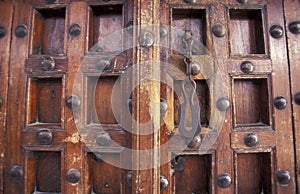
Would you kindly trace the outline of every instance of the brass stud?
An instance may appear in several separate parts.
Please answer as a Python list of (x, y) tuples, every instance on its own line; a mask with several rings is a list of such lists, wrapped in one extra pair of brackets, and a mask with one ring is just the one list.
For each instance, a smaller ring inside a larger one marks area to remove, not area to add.
[(188, 3), (193, 4), (197, 2), (197, 0), (184, 0), (184, 2)]
[(23, 24), (22, 24), (18, 26), (17, 26), (15, 31), (15, 35), (19, 38), (22, 38), (26, 36), (27, 34), (27, 26)]
[(248, 61), (244, 61), (241, 65), (240, 67), (242, 71), (243, 72), (247, 74), (252, 73), (253, 73), (254, 69), (254, 65), (250, 62)]
[(289, 29), (291, 33), (292, 32), (294, 34), (300, 34), (300, 21), (293, 21), (295, 22), (291, 22), (289, 25)]
[(248, 1), (246, 0), (238, 0), (236, 1), (242, 4), (246, 3)]
[(217, 24), (216, 24), (212, 27), (212, 31), (215, 36), (218, 37), (224, 37), (226, 34), (226, 29), (224, 25), (219, 23)]
[(270, 29), (270, 33), (272, 37), (278, 39), (282, 37), (284, 33), (283, 28), (281, 26), (277, 25), (273, 25)]
[(74, 23), (76, 24), (72, 24), (69, 28), (69, 33), (72, 37), (76, 37), (80, 35), (81, 32), (81, 28), (78, 24)]
[(162, 38), (167, 36), (168, 34), (168, 27), (165, 25), (160, 25), (160, 37), (162, 37)]
[(161, 115), (165, 115), (166, 111), (167, 113), (168, 105), (166, 99), (162, 98), (160, 98), (160, 113)]
[(102, 57), (104, 58), (99, 59), (96, 64), (96, 67), (100, 70), (102, 70), (106, 68), (111, 64), (111, 60), (107, 57)]
[(80, 176), (81, 176), (79, 171), (77, 169), (71, 168), (73, 169), (68, 170), (66, 174), (66, 179), (69, 183), (73, 183), (74, 184), (79, 182), (80, 178)]
[(191, 62), (190, 66), (191, 64), (191, 74), (194, 76), (198, 75), (201, 71), (200, 65), (199, 64), (195, 62)]

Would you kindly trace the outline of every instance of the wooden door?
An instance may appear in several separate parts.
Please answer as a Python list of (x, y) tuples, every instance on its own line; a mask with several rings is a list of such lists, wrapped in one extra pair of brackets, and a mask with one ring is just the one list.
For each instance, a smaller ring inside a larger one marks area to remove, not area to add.
[[(80, 1), (58, 0), (16, 0), (0, 2), (0, 19), (1, 65), (1, 78), (4, 83), (1, 87), (2, 104), (0, 122), (3, 129), (0, 133), (1, 168), (3, 173), (0, 185), (3, 193), (193, 193), (206, 193), (296, 193), (295, 165), (300, 160), (294, 159), (293, 126), (297, 129), (297, 99), (293, 104), (293, 121), (290, 90), (293, 97), (298, 93), (296, 80), (297, 68), (293, 56), (286, 53), (296, 53), (297, 45), (294, 40), (298, 36), (286, 31), (288, 24), (297, 19), (297, 14), (287, 14), (288, 7), (300, 7), (296, 2), (279, 0), (229, 0), (225, 1), (201, 0), (151, 0), (96, 0)], [(195, 86), (182, 84), (186, 77), (186, 67), (190, 64), (192, 76), (187, 84), (195, 82)], [(202, 128), (183, 128), (191, 123), (192, 119)], [(194, 87), (196, 93), (191, 102), (184, 95), (191, 96)], [(299, 140), (295, 129), (295, 149)], [(189, 107), (194, 104), (194, 113)], [(291, 74), (291, 91), (289, 73)]]

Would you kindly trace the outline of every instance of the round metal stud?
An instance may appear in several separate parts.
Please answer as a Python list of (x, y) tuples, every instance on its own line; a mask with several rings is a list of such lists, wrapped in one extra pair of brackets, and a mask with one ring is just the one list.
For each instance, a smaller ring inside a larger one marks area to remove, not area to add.
[(109, 66), (111, 64), (111, 60), (109, 58), (105, 57), (104, 57), (100, 59), (99, 59), (96, 64), (96, 67), (100, 70), (102, 70)]
[(189, 142), (188, 147), (191, 148), (198, 148), (201, 144), (202, 141), (200, 136), (198, 135), (197, 135)]
[(69, 33), (72, 37), (76, 37), (80, 35), (81, 32), (81, 28), (78, 24), (74, 23), (76, 24), (72, 24), (69, 28)]
[(216, 104), (218, 109), (221, 111), (226, 111), (227, 109), (230, 105), (230, 103), (228, 99), (224, 97), (219, 99), (218, 98), (217, 104)]
[(291, 182), (291, 176), (289, 171), (283, 170), (281, 172), (280, 170), (277, 174), (277, 179), (278, 183), (282, 185), (286, 185), (289, 184), (290, 180)]
[(139, 37), (139, 42), (140, 46), (145, 47), (151, 47), (153, 45), (154, 41), (154, 37), (152, 33), (147, 31), (142, 31)]
[(66, 101), (67, 105), (67, 107), (74, 111), (77, 111), (79, 108), (81, 103), (79, 97), (73, 94), (72, 95), (68, 97)]
[(132, 171), (129, 171), (126, 175), (126, 183), (129, 188), (132, 188)]
[(66, 179), (69, 183), (73, 183), (74, 184), (79, 182), (80, 178), (80, 176), (81, 176), (79, 171), (77, 169), (71, 168), (73, 169), (68, 170), (66, 174)]
[(166, 190), (167, 190), (169, 182), (168, 181), (165, 177), (161, 175), (160, 178), (160, 192), (162, 192)]
[(37, 132), (37, 137), (39, 144), (43, 145), (47, 145), (51, 144), (53, 136), (51, 131), (49, 129), (43, 128), (45, 129), (40, 129), (38, 133)]
[(296, 93), (294, 97), (295, 103), (298, 105), (300, 105), (300, 92), (298, 93)]
[(22, 38), (26, 36), (27, 34), (27, 26), (23, 24), (22, 24), (18, 26), (17, 26), (15, 31), (15, 35), (19, 38)]
[(45, 0), (45, 2), (49, 4), (53, 4), (57, 2), (57, 0)]
[(18, 183), (22, 180), (24, 173), (22, 167), (21, 167), (17, 165), (14, 166), (9, 169), (9, 178), (10, 178), (12, 182), (17, 183)]
[(253, 134), (248, 134), (244, 137), (244, 141), (245, 145), (247, 145), (249, 147), (253, 147), (257, 146), (258, 142), (258, 138), (257, 135)]
[(162, 38), (167, 36), (168, 34), (168, 27), (165, 25), (160, 25), (160, 37)]
[(217, 24), (216, 24), (212, 27), (212, 31), (215, 36), (218, 37), (224, 37), (226, 34), (226, 29), (224, 25), (219, 23)]
[(53, 71), (55, 68), (55, 62), (54, 58), (48, 56), (44, 56), (42, 62), (41, 60), (40, 66), (41, 70), (46, 71)]
[(128, 22), (125, 26), (128, 33), (132, 35), (133, 33), (133, 21), (132, 20)]
[(199, 64), (195, 62), (191, 62), (190, 66), (191, 64), (191, 74), (195, 76), (196, 75), (197, 75), (201, 72), (200, 65)]
[(281, 96), (277, 97), (276, 97), (274, 101), (274, 103), (275, 107), (279, 110), (282, 110), (286, 108), (287, 104), (287, 102), (285, 98)]
[(112, 142), (112, 140), (110, 136), (107, 132), (103, 131), (103, 132), (99, 134), (96, 138), (96, 143), (101, 146), (109, 146)]
[(220, 175), (217, 177), (217, 182), (218, 186), (222, 188), (226, 188), (230, 187), (232, 180), (229, 174), (225, 173)]
[(166, 99), (162, 98), (160, 98), (160, 113), (161, 115), (165, 115), (166, 112), (168, 108), (168, 105)]
[(236, 1), (242, 4), (247, 2), (247, 0), (238, 0)]
[(247, 74), (252, 73), (254, 70), (254, 66), (251, 62), (247, 61), (246, 61), (242, 62), (242, 63), (240, 67), (242, 71), (243, 72)]
[(196, 0), (184, 0), (184, 2), (192, 4), (192, 3), (196, 3), (198, 1)]
[(1, 96), (0, 99), (0, 109), (2, 107), (3, 101)]
[(132, 112), (132, 97), (130, 97), (127, 102), (128, 103), (128, 107), (131, 114)]
[(273, 25), (270, 29), (270, 31), (269, 31), (272, 37), (277, 39), (282, 37), (284, 33), (283, 28), (281, 26), (277, 25)]
[(300, 21), (293, 21), (295, 22), (291, 22), (289, 25), (289, 29), (291, 33), (292, 32), (294, 34), (299, 34), (300, 32)]
[(7, 32), (5, 28), (6, 27), (0, 26), (0, 39), (6, 36)]

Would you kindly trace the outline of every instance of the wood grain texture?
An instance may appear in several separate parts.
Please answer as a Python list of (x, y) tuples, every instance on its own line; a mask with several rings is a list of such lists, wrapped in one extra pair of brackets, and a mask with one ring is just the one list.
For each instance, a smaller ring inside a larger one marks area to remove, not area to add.
[(0, 2), (0, 25), (4, 27), (6, 31), (6, 35), (0, 39), (1, 48), (0, 46), (0, 73), (1, 79), (0, 92), (0, 96), (2, 101), (0, 109), (0, 151), (1, 155), (0, 160), (0, 192), (3, 193), (4, 175), (4, 169), (5, 151), (6, 127), (6, 119), (8, 88), (9, 65), (11, 44), (13, 12), (13, 1), (7, 1), (3, 2)]
[(288, 51), (290, 72), (291, 84), (291, 92), (293, 112), (293, 120), (294, 138), (296, 156), (295, 161), (296, 166), (297, 188), (297, 192), (299, 192), (300, 186), (300, 129), (300, 116), (299, 118), (300, 112), (299, 105), (296, 104), (294, 100), (295, 95), (300, 92), (300, 86), (298, 78), (300, 74), (300, 68), (299, 66), (300, 56), (299, 35), (294, 34), (289, 31), (289, 23), (296, 21), (300, 21), (300, 1), (284, 1), (284, 13), (286, 21), (285, 20), (285, 25), (287, 40), (287, 45)]

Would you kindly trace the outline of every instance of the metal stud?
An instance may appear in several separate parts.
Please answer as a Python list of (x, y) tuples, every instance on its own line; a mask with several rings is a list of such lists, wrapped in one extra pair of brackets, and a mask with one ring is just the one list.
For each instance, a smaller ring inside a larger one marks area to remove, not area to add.
[(45, 0), (45, 2), (49, 4), (53, 4), (57, 2), (57, 0)]
[(287, 104), (287, 102), (285, 98), (281, 96), (277, 97), (276, 97), (274, 101), (274, 103), (275, 107), (279, 110), (282, 110), (286, 108)]
[(79, 97), (76, 95), (72, 94), (72, 95), (68, 97), (66, 101), (67, 105), (67, 107), (73, 110), (73, 111), (77, 111), (79, 108), (81, 103)]
[(218, 37), (224, 37), (226, 34), (226, 29), (224, 25), (219, 23), (217, 24), (216, 24), (212, 27), (212, 31), (215, 36)]
[(167, 190), (169, 182), (167, 181), (169, 180), (165, 179), (167, 178), (161, 175), (160, 178), (160, 192), (162, 192), (166, 190)]
[(68, 170), (66, 174), (66, 179), (69, 183), (73, 183), (74, 184), (79, 182), (80, 178), (80, 176), (81, 176), (79, 171), (77, 169), (71, 168), (73, 169)]
[(125, 26), (128, 33), (132, 35), (133, 33), (133, 21), (132, 20), (128, 22)]
[(270, 33), (272, 37), (278, 39), (282, 37), (284, 33), (283, 28), (281, 26), (277, 25), (273, 25), (270, 29)]
[(291, 180), (291, 176), (289, 171), (283, 170), (281, 172), (280, 170), (277, 174), (277, 179), (278, 183), (282, 185), (286, 185), (290, 183)]
[(217, 182), (218, 186), (222, 188), (226, 188), (230, 187), (232, 180), (229, 174), (225, 173), (220, 175), (217, 177)]
[(22, 24), (18, 26), (17, 26), (15, 31), (15, 35), (19, 38), (22, 38), (26, 36), (27, 34), (27, 26), (23, 24)]
[(160, 25), (160, 37), (162, 37), (162, 38), (167, 36), (168, 32), (168, 27), (165, 25)]
[(199, 64), (195, 62), (191, 62), (190, 66), (191, 64), (191, 74), (195, 76), (196, 75), (197, 75), (201, 72), (200, 65)]
[(54, 58), (48, 56), (44, 56), (42, 62), (41, 60), (40, 66), (41, 70), (46, 71), (53, 71), (55, 68), (55, 62)]
[(230, 105), (230, 103), (228, 99), (224, 97), (223, 97), (219, 99), (218, 98), (217, 104), (216, 104), (218, 109), (221, 111), (226, 111), (227, 109)]
[(42, 130), (41, 128), (37, 134), (37, 137), (39, 144), (43, 145), (47, 145), (51, 144), (53, 136), (52, 137), (52, 133), (49, 129), (43, 128)]
[(102, 70), (109, 66), (111, 64), (111, 60), (107, 57), (102, 57), (104, 58), (99, 59), (96, 64), (96, 67), (100, 70)]
[(72, 37), (76, 37), (80, 35), (81, 32), (81, 28), (78, 24), (74, 23), (76, 24), (72, 24), (69, 28), (69, 33)]
[(297, 34), (299, 34), (300, 32), (300, 21), (293, 21), (295, 22), (291, 22), (289, 25), (289, 29), (292, 33)]
[(245, 145), (247, 145), (249, 147), (253, 147), (257, 146), (258, 142), (258, 138), (257, 135), (250, 133), (252, 134), (248, 134), (244, 137), (244, 141)]
[(236, 1), (242, 4), (247, 2), (247, 0), (238, 0)]
[(1, 96), (0, 99), (0, 109), (2, 107), (3, 101)]
[(171, 160), (171, 168), (176, 171), (181, 172), (185, 171), (184, 170), (184, 168), (185, 158), (182, 156), (179, 156), (175, 157), (175, 158)]
[(165, 115), (166, 111), (167, 113), (168, 105), (166, 99), (162, 98), (160, 98), (160, 113), (161, 115)]
[(147, 31), (142, 31), (139, 37), (139, 42), (140, 46), (145, 47), (151, 47), (153, 45), (154, 41), (154, 37), (152, 33)]
[(298, 105), (300, 105), (300, 92), (298, 93), (296, 93), (294, 97), (295, 103)]
[(195, 136), (188, 144), (188, 147), (191, 148), (198, 148), (200, 145), (202, 141), (200, 136), (199, 135)]
[(6, 27), (0, 26), (0, 39), (6, 36), (7, 32), (5, 28)]
[(132, 171), (129, 171), (126, 175), (126, 179), (125, 177), (126, 181), (126, 185), (130, 188), (132, 188)]
[(17, 165), (14, 166), (9, 169), (9, 178), (10, 178), (12, 182), (17, 183), (18, 183), (22, 180), (24, 173), (22, 167), (21, 167)]
[(241, 65), (240, 67), (242, 71), (243, 72), (247, 74), (252, 73), (254, 70), (254, 65), (250, 62), (248, 61), (244, 61)]
[(192, 4), (192, 3), (196, 3), (198, 1), (196, 0), (184, 0), (184, 2)]
[(112, 140), (110, 136), (107, 132), (103, 131), (103, 132), (99, 134), (96, 138), (96, 143), (101, 146), (109, 146), (112, 142)]

